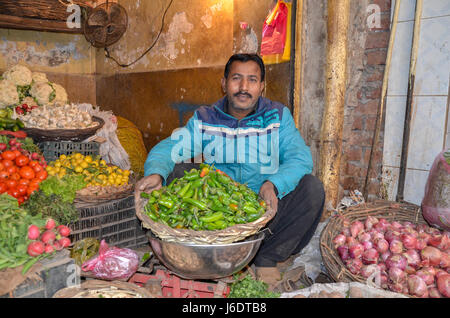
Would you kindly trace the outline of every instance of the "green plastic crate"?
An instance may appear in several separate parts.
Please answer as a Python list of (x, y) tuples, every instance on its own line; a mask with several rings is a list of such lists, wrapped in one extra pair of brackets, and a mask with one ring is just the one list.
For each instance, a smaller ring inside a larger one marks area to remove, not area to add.
[(85, 156), (88, 155), (95, 156), (99, 155), (100, 151), (100, 143), (96, 142), (82, 142), (60, 141), (48, 141), (44, 142), (38, 143), (38, 145), (43, 154), (46, 161), (49, 162), (57, 160), (62, 154), (69, 155), (73, 153), (80, 153)]

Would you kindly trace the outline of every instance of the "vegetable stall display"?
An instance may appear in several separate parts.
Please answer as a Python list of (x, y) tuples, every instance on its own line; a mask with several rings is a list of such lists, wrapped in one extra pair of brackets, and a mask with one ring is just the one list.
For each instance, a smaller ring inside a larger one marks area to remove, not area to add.
[(389, 221), (384, 218), (369, 216), (363, 221), (358, 220), (344, 226), (342, 230), (333, 240), (334, 247), (348, 270), (353, 274), (368, 278), (374, 275), (378, 278), (382, 288), (416, 297), (433, 298), (450, 297), (450, 233), (441, 231), (425, 224), (415, 224), (408, 222)]
[(180, 178), (176, 178), (168, 185), (158, 190), (153, 191), (149, 194), (142, 191), (141, 197), (148, 199), (143, 211), (154, 221), (162, 223), (173, 228), (183, 228), (195, 230), (220, 230), (238, 224), (248, 223), (259, 219), (265, 212), (266, 205), (263, 200), (258, 199), (258, 195), (244, 184), (237, 183), (221, 171), (202, 163), (199, 169), (193, 169)]

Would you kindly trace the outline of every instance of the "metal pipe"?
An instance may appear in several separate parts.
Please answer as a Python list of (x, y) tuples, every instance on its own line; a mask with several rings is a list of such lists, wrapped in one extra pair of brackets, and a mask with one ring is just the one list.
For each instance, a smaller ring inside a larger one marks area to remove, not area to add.
[[(325, 209), (330, 211), (336, 207), (338, 202), (338, 197), (342, 144), (345, 99), (347, 75), (347, 54), (349, 18), (350, 9), (350, 0), (328, 0), (328, 6), (327, 35), (327, 47), (326, 88), (326, 100), (324, 113), (322, 121), (321, 138), (320, 172), (319, 176), (324, 185), (326, 196)], [(328, 212), (324, 212), (323, 218), (327, 217)]]
[(401, 0), (396, 0), (394, 9), (394, 13), (392, 23), (388, 48), (386, 61), (385, 68), (383, 76), (382, 89), (379, 109), (377, 110), (377, 114), (375, 130), (374, 136), (372, 141), (372, 145), (369, 158), (368, 167), (363, 190), (363, 195), (366, 201), (368, 200), (368, 186), (372, 169), (373, 161), (373, 157), (376, 150), (375, 150), (379, 142), (379, 138), (381, 127), (383, 121), (385, 101), (386, 97), (389, 74), (391, 64), (393, 47), (394, 45), (396, 32), (398, 21), (399, 12)]
[(415, 16), (411, 54), (408, 87), (406, 104), (404, 128), (403, 135), (401, 156), (400, 165), (397, 195), (396, 201), (402, 202), (404, 198), (404, 191), (406, 175), (408, 156), (409, 145), (410, 129), (412, 110), (415, 76), (420, 34), (421, 15), (423, 4), (423, 0), (416, 0)]

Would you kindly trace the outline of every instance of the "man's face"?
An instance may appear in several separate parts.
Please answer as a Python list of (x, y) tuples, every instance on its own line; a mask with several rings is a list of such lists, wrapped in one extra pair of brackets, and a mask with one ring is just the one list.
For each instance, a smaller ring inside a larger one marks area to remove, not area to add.
[(257, 63), (253, 61), (244, 62), (234, 61), (231, 65), (228, 78), (222, 78), (222, 87), (228, 98), (230, 108), (231, 107), (237, 111), (250, 111), (255, 107), (259, 97), (264, 89), (264, 81), (261, 81), (261, 71)]

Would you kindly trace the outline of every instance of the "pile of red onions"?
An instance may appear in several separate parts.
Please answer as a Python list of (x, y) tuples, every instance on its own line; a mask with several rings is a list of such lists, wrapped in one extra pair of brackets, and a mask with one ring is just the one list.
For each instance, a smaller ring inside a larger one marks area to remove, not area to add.
[(376, 280), (382, 288), (396, 292), (423, 298), (450, 298), (450, 231), (443, 232), (424, 224), (416, 225), (410, 222), (390, 222), (384, 218), (369, 216), (364, 222), (354, 221), (348, 226), (344, 226), (341, 232), (333, 240), (334, 246), (346, 267), (351, 273), (368, 278), (378, 275)]

